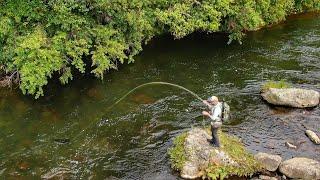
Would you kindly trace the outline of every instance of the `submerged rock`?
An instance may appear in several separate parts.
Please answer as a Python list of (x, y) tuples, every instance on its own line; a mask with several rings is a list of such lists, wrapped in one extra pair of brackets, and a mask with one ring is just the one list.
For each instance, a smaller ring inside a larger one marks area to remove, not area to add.
[(269, 171), (276, 171), (278, 168), (282, 160), (282, 158), (281, 157), (277, 155), (273, 155), (265, 153), (261, 153), (261, 152), (259, 153), (254, 156), (257, 161), (261, 163), (260, 164), (264, 167), (263, 168)]
[(297, 146), (292, 144), (288, 142), (286, 142), (285, 145), (289, 148), (293, 149), (297, 149)]
[(286, 176), (290, 178), (300, 179), (311, 180), (320, 179), (320, 162), (311, 159), (300, 157), (296, 157), (298, 158), (293, 158), (285, 161), (281, 163), (280, 168), (279, 166), (279, 171)]
[(177, 137), (174, 142), (175, 146), (169, 150), (169, 153), (173, 168), (177, 169), (180, 173), (181, 177), (186, 179), (205, 178), (215, 179), (222, 178), (233, 175), (242, 176), (249, 176), (256, 172), (260, 167), (258, 163), (251, 154), (248, 153), (238, 139), (227, 135), (221, 132), (219, 134), (222, 146), (219, 148), (213, 147), (209, 141), (211, 137), (205, 129), (195, 128), (188, 132)]
[(54, 142), (58, 143), (59, 144), (65, 144), (70, 143), (70, 139), (68, 138), (57, 138), (53, 140), (55, 141)]
[(69, 179), (71, 174), (72, 174), (71, 170), (67, 168), (54, 168), (48, 172), (40, 177), (43, 179)]
[(308, 137), (309, 137), (311, 141), (318, 145), (320, 144), (320, 139), (315, 132), (314, 132), (310, 130), (306, 130), (306, 132), (305, 132)]
[(299, 108), (314, 107), (318, 105), (319, 104), (320, 94), (319, 92), (312, 90), (301, 89), (295, 88), (287, 88), (281, 89), (273, 88), (269, 88), (269, 89), (262, 92), (261, 94), (262, 96), (268, 103), (276, 105), (286, 106)]
[(18, 165), (20, 170), (24, 171), (29, 169), (30, 168), (30, 164), (28, 162), (24, 161), (22, 163), (21, 161)]

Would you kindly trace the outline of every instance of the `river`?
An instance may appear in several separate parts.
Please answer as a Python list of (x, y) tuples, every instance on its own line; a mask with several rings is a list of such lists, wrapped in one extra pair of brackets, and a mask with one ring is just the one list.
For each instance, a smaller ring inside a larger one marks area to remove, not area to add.
[[(164, 81), (179, 84), (195, 92), (204, 99), (213, 94), (228, 102), (232, 110), (232, 122), (223, 127), (223, 131), (241, 138), (246, 147), (253, 153), (260, 151), (281, 155), (285, 159), (296, 156), (303, 156), (320, 160), (320, 148), (308, 140), (304, 133), (306, 127), (320, 133), (320, 112), (319, 107), (312, 109), (296, 109), (274, 107), (265, 103), (259, 95), (260, 86), (268, 80), (285, 80), (294, 86), (312, 89), (320, 91), (320, 19), (318, 14), (307, 14), (289, 18), (286, 22), (254, 32), (248, 32), (241, 45), (235, 43), (227, 45), (227, 37), (223, 34), (204, 35), (194, 34), (180, 40), (175, 40), (168, 36), (157, 37), (145, 47), (143, 52), (135, 58), (135, 63), (123, 66), (119, 70), (107, 73), (104, 80), (98, 80), (81, 74), (68, 85), (63, 86), (54, 81), (47, 87), (45, 96), (36, 101), (31, 97), (22, 95), (19, 89), (0, 89), (0, 176), (12, 179), (20, 178), (27, 179), (48, 176), (60, 171), (66, 171), (65, 176), (70, 178), (115, 179), (178, 179), (177, 173), (171, 170), (167, 153), (167, 149), (172, 146), (172, 141), (175, 136), (195, 126), (204, 126), (208, 124), (199, 113), (205, 108), (197, 99), (187, 93), (172, 87), (156, 85), (137, 90), (120, 103), (108, 110), (108, 107), (124, 94), (140, 84), (152, 81)], [(298, 150), (289, 149), (284, 145), (287, 141), (298, 145)]]

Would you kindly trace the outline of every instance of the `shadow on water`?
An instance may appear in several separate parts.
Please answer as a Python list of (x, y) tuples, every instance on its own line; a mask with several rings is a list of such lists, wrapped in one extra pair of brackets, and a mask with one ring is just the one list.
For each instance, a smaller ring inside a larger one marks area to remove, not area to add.
[[(320, 129), (319, 107), (312, 109), (293, 109), (273, 107), (266, 104), (258, 94), (261, 85), (267, 80), (279, 80), (284, 79), (297, 87), (304, 87), (320, 91), (320, 60), (320, 21), (317, 14), (310, 17), (300, 16), (278, 25), (248, 34), (241, 46), (237, 44), (226, 45), (227, 37), (221, 34), (203, 35), (194, 34), (184, 39), (175, 40), (167, 36), (159, 37), (152, 41), (136, 59), (135, 63), (121, 67), (121, 71), (108, 73), (104, 81), (82, 76), (65, 87), (57, 84), (50, 85), (46, 97), (36, 101), (20, 94), (19, 90), (0, 90), (0, 176), (15, 178), (36, 178), (42, 176), (49, 177), (63, 172), (63, 176), (74, 178), (143, 179), (176, 179), (178, 175), (171, 170), (166, 150), (172, 145), (172, 138), (194, 126), (202, 126), (208, 123), (201, 118), (200, 113), (204, 107), (196, 99), (184, 92), (174, 88), (165, 86), (150, 86), (137, 91), (106, 113), (108, 107), (129, 90), (143, 83), (154, 81), (166, 81), (181, 85), (197, 93), (203, 98), (213, 94), (217, 95), (226, 101), (231, 105), (234, 121), (222, 129), (228, 133), (239, 136), (251, 152), (261, 151), (278, 154), (286, 158), (294, 156), (304, 156), (319, 160), (320, 147), (313, 145), (304, 134), (305, 128), (310, 128), (319, 133)], [(286, 140), (298, 146), (296, 150), (288, 149), (285, 145)], [(73, 138), (95, 121), (78, 139)]]

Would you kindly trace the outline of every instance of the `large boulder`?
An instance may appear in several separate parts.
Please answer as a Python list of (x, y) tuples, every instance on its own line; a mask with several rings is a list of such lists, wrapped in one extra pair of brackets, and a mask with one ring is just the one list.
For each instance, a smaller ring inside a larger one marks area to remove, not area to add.
[(204, 170), (208, 167), (209, 163), (212, 163), (222, 165), (238, 166), (238, 164), (229, 157), (228, 154), (219, 149), (212, 146), (208, 141), (211, 138), (205, 130), (199, 128), (195, 128), (189, 131), (185, 140), (184, 147), (186, 155), (186, 161), (181, 171), (181, 177), (187, 179), (193, 179), (198, 178), (203, 176)]
[(263, 166), (263, 168), (269, 171), (276, 171), (278, 168), (282, 160), (282, 158), (278, 155), (273, 155), (265, 153), (261, 153), (261, 152), (255, 155), (255, 159)]
[(294, 88), (287, 88), (281, 89), (273, 88), (269, 88), (261, 93), (262, 97), (269, 103), (276, 105), (287, 106), (299, 108), (312, 107), (316, 106), (319, 104), (320, 94), (319, 92), (313, 90), (309, 90)]
[(218, 133), (222, 147), (218, 148), (214, 147), (208, 140), (212, 138), (209, 134), (209, 129), (192, 128), (191, 130), (176, 137), (173, 143), (175, 145), (168, 151), (170, 158), (172, 167), (180, 172), (181, 177), (187, 179), (193, 179), (198, 178), (207, 179), (222, 179), (229, 176), (249, 176), (261, 170), (260, 164), (254, 159), (253, 155), (248, 152), (238, 138), (230, 136), (220, 131)]
[(280, 164), (279, 171), (286, 176), (290, 178), (300, 179), (309, 180), (313, 180), (320, 179), (320, 162), (311, 159), (299, 157), (297, 157), (285, 161)]

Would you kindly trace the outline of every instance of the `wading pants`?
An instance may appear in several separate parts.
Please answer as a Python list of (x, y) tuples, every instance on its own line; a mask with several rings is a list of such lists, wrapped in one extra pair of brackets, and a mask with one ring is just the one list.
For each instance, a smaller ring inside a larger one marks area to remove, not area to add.
[(223, 124), (219, 121), (215, 121), (217, 122), (211, 122), (211, 129), (212, 135), (212, 139), (211, 141), (214, 146), (219, 147), (220, 147), (220, 141), (218, 135), (218, 130), (221, 126)]

